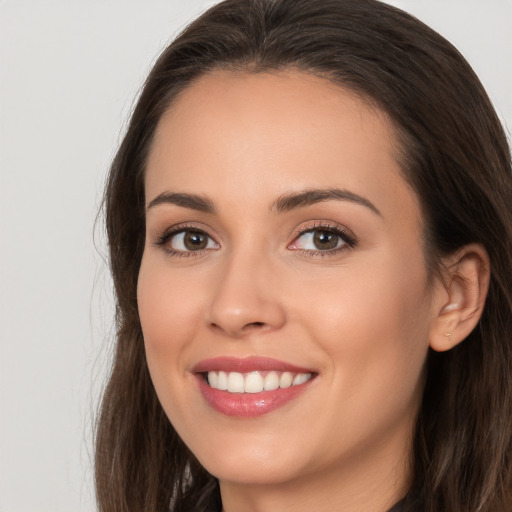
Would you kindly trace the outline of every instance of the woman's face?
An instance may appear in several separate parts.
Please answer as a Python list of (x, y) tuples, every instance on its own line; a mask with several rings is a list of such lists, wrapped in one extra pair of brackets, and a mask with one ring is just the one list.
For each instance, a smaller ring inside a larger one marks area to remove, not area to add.
[(392, 125), (384, 114), (360, 101), (355, 95), (323, 79), (297, 72), (246, 74), (219, 71), (206, 75), (183, 92), (160, 121), (149, 157), (146, 176), (147, 235), (138, 284), (138, 302), (149, 367), (158, 397), (177, 432), (203, 465), (224, 484), (271, 484), (348, 476), (356, 481), (360, 473), (375, 482), (404, 479), (411, 434), (421, 395), (423, 370), (434, 309), (423, 253), (421, 216), (418, 200), (400, 174)]

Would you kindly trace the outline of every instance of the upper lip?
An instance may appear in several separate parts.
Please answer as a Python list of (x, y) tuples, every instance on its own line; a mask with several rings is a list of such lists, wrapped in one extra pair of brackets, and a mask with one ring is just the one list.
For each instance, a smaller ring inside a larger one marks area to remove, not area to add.
[(245, 373), (256, 371), (286, 371), (296, 373), (314, 373), (313, 370), (301, 367), (269, 357), (253, 356), (243, 358), (229, 357), (226, 356), (207, 359), (201, 361), (192, 368), (192, 372), (197, 373), (203, 373), (211, 371), (219, 371)]

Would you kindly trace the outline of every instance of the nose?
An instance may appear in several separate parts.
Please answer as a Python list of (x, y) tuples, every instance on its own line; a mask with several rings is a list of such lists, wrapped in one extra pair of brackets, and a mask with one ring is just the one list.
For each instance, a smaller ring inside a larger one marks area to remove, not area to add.
[(277, 270), (273, 269), (271, 263), (258, 255), (249, 251), (239, 251), (238, 255), (233, 253), (230, 258), (222, 263), (222, 269), (219, 273), (210, 305), (208, 320), (210, 328), (220, 332), (224, 335), (234, 338), (240, 338), (256, 332), (262, 333), (269, 332), (281, 328), (287, 320), (277, 284)]

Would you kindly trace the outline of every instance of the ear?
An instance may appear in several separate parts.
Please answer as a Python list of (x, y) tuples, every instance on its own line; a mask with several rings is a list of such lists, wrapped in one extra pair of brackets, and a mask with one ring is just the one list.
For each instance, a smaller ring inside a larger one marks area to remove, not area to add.
[(436, 351), (445, 351), (452, 348), (465, 339), (476, 326), (482, 314), (488, 289), (490, 277), (489, 257), (484, 247), (479, 244), (469, 244), (443, 260), (444, 267), (442, 283), (440, 282), (436, 291), (433, 306), (434, 319), (431, 325), (429, 341), (430, 347)]

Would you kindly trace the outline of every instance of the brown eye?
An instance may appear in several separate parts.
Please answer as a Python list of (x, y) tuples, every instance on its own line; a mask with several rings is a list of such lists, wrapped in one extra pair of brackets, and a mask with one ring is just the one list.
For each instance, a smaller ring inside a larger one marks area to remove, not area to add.
[(316, 228), (303, 231), (293, 242), (288, 248), (294, 250), (298, 250), (309, 253), (312, 255), (318, 254), (333, 255), (338, 252), (338, 250), (351, 248), (356, 245), (356, 240), (350, 235), (340, 228), (320, 226)]
[(316, 249), (321, 250), (331, 250), (337, 248), (338, 244), (340, 241), (340, 237), (336, 234), (332, 232), (328, 231), (315, 231), (313, 235), (313, 243)]
[(176, 233), (170, 238), (168, 244), (171, 250), (178, 252), (194, 252), (218, 248), (218, 244), (213, 241), (212, 238), (202, 231), (185, 230)]
[(185, 232), (183, 242), (186, 249), (191, 250), (202, 250), (206, 248), (208, 241), (208, 237), (202, 233), (198, 232)]

